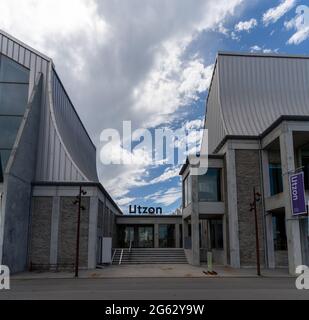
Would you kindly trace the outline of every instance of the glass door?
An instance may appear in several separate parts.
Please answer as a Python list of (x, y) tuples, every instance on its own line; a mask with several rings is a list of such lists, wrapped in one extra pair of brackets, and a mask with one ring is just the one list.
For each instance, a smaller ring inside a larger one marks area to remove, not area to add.
[(124, 248), (129, 248), (131, 243), (132, 243), (132, 247), (133, 247), (134, 237), (134, 226), (127, 226), (125, 227), (124, 240)]
[(141, 248), (153, 248), (154, 246), (154, 227), (152, 226), (139, 226), (138, 229), (138, 247)]

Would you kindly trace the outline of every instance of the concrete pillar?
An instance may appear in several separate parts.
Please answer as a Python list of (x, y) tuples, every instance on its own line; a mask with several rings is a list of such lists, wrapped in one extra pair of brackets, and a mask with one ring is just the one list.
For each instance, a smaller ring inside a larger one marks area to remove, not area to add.
[(95, 269), (97, 264), (97, 234), (98, 206), (99, 204), (98, 197), (92, 197), (90, 198), (89, 219), (88, 242), (88, 269)]
[(50, 253), (50, 264), (52, 265), (56, 265), (58, 261), (58, 239), (59, 231), (60, 211), (60, 197), (58, 196), (54, 196), (56, 197), (53, 197), (52, 211), (51, 224), (51, 232)]
[(185, 239), (188, 238), (188, 233), (189, 235), (188, 228), (188, 221), (184, 219), (183, 220), (182, 226), (183, 228), (183, 240), (182, 238), (183, 244), (183, 248), (186, 249), (187, 249), (185, 245)]
[(176, 248), (180, 248), (180, 226), (179, 224), (175, 224), (175, 246)]
[(227, 226), (227, 218), (225, 214), (223, 217), (223, 241), (224, 259), (224, 265), (227, 265), (228, 263), (228, 240), (227, 233), (228, 235)]
[(302, 264), (301, 243), (299, 223), (298, 219), (292, 216), (289, 180), (290, 173), (293, 173), (295, 170), (294, 153), (293, 132), (289, 128), (287, 123), (282, 123), (282, 133), (280, 136), (280, 142), (281, 160), (283, 179), (283, 188), (285, 203), (286, 230), (287, 236), (288, 248), (289, 270), (290, 274), (295, 274), (296, 267)]
[(237, 203), (237, 194), (236, 171), (235, 154), (235, 150), (228, 146), (226, 154), (226, 169), (227, 193), (228, 210), (229, 228), (229, 234), (230, 256), (230, 263), (231, 267), (236, 268), (240, 268), (240, 260), (239, 237), (238, 212)]
[(3, 185), (0, 185), (0, 265), (2, 264), (3, 252), (3, 246), (4, 228), (4, 217), (5, 219), (4, 212), (4, 200)]
[(269, 213), (265, 216), (266, 232), (267, 250), (267, 254), (268, 268), (272, 268), (271, 269), (275, 268), (275, 258), (274, 243), (273, 230), (272, 219), (272, 215), (273, 214)]
[[(265, 246), (266, 259), (268, 268), (275, 268), (275, 256), (273, 236), (273, 232), (272, 217), (271, 213), (267, 212), (263, 212), (264, 216), (266, 241)], [(261, 151), (262, 161), (263, 186), (264, 194), (263, 193), (264, 200), (271, 196), (270, 184), (269, 169), (269, 163), (268, 152), (267, 150), (263, 150)]]
[(199, 220), (198, 199), (198, 176), (191, 176), (192, 180), (192, 205), (191, 226), (191, 232), (192, 254), (192, 264), (198, 266), (200, 265), (200, 239), (199, 224)]
[(159, 224), (154, 224), (154, 246), (155, 248), (159, 248)]

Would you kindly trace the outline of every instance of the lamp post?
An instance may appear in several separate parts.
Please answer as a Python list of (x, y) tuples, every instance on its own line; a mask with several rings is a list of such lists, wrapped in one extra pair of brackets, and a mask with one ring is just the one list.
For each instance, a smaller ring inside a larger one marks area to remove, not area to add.
[(257, 271), (257, 275), (260, 276), (261, 276), (260, 257), (259, 238), (258, 222), (257, 211), (257, 201), (258, 203), (261, 199), (261, 195), (258, 191), (257, 193), (255, 187), (253, 189), (253, 203), (250, 203), (250, 212), (254, 211), (255, 219), (255, 226), (256, 244), (256, 255)]
[(77, 197), (77, 201), (76, 199), (73, 203), (75, 206), (77, 203), (78, 207), (78, 210), (77, 227), (76, 249), (75, 271), (75, 278), (78, 278), (79, 270), (79, 260), (80, 236), (80, 232), (81, 214), (81, 210), (86, 210), (84, 209), (86, 208), (81, 205), (82, 195), (86, 195), (88, 193), (82, 189), (82, 186), (80, 186), (79, 189), (79, 194)]

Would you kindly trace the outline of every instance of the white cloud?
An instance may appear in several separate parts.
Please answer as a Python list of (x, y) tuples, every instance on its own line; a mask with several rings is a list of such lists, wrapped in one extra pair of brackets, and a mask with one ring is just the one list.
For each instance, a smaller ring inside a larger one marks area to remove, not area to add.
[[(132, 120), (134, 127), (160, 125), (165, 122), (170, 123), (180, 109), (197, 98), (199, 94), (207, 89), (210, 81), (212, 66), (205, 65), (204, 61), (194, 52), (187, 53), (190, 44), (205, 30), (210, 30), (221, 24), (221, 31), (226, 20), (243, 0), (195, 0), (194, 5), (188, 0), (150, 0), (146, 1), (134, 0), (127, 1), (109, 0), (0, 0), (0, 27), (25, 42), (53, 58), (58, 72), (79, 114), (95, 143), (98, 147), (100, 135), (103, 129), (113, 127), (121, 132), (122, 120)], [(118, 199), (127, 195), (132, 188), (143, 186), (147, 183), (149, 163), (144, 161), (134, 166), (98, 166), (100, 179), (106, 188)], [(112, 158), (119, 151), (120, 147), (116, 145), (111, 154)]]
[(296, 0), (282, 0), (280, 4), (276, 7), (271, 8), (265, 12), (262, 19), (264, 24), (266, 26), (272, 23), (274, 23), (276, 22), (289, 11), (296, 5)]
[(134, 109), (138, 112), (142, 112), (146, 113), (146, 119), (143, 125), (147, 127), (152, 127), (158, 125), (163, 122), (168, 122), (172, 120), (175, 113), (182, 107), (197, 99), (199, 93), (205, 92), (208, 88), (210, 83), (213, 69), (213, 65), (205, 67), (202, 60), (197, 58), (187, 61), (182, 61), (182, 55), (188, 42), (185, 39), (184, 43), (165, 43), (164, 48), (161, 53), (157, 58), (156, 65), (144, 83), (134, 90)]
[(253, 18), (247, 21), (241, 21), (237, 24), (235, 26), (235, 30), (238, 32), (245, 31), (249, 32), (252, 29), (258, 25), (258, 23), (256, 19)]
[(170, 168), (166, 168), (162, 175), (154, 179), (149, 182), (150, 184), (154, 184), (163, 182), (176, 178), (180, 178), (179, 175), (180, 170), (180, 166), (176, 166), (178, 167)]
[(166, 190), (157, 192), (154, 194), (150, 196), (146, 197), (146, 199), (151, 200), (155, 203), (167, 206), (169, 206), (173, 204), (179, 200), (182, 196), (181, 188), (171, 188)]
[(296, 15), (297, 16), (290, 20), (285, 22), (284, 25), (287, 31), (288, 30), (295, 29), (296, 31), (289, 39), (287, 42), (289, 44), (293, 44), (297, 45), (309, 38), (309, 8), (306, 6), (298, 6), (296, 10)]
[(236, 32), (232, 31), (231, 34), (231, 38), (234, 40), (239, 42), (241, 38)]
[(118, 199), (120, 200), (116, 200), (117, 204), (122, 207), (125, 206), (129, 205), (130, 204), (135, 200), (137, 199), (135, 198), (126, 197), (122, 198)]
[(62, 60), (63, 49), (59, 50), (59, 46), (63, 46), (67, 40), (78, 39), (73, 48), (68, 42), (65, 50), (67, 63), (69, 63), (74, 76), (81, 78), (82, 73), (86, 67), (85, 55), (88, 50), (95, 50), (109, 40), (110, 29), (103, 17), (99, 15), (96, 0), (33, 0), (23, 1), (15, 0), (3, 1), (0, 2), (0, 27), (18, 38), (49, 55), (56, 60)]
[(217, 26), (213, 28), (213, 32), (214, 31), (218, 32), (226, 36), (229, 36), (229, 29), (228, 29), (224, 26), (222, 22), (220, 22)]
[(291, 37), (290, 38), (287, 43), (289, 44), (293, 44), (297, 45), (301, 43), (309, 38), (309, 27), (307, 27), (299, 30)]
[(272, 49), (266, 48), (258, 46), (259, 45), (255, 45), (251, 47), (250, 46), (250, 51), (253, 52), (258, 52), (267, 53), (265, 54), (270, 53), (278, 53), (279, 49), (280, 48)]

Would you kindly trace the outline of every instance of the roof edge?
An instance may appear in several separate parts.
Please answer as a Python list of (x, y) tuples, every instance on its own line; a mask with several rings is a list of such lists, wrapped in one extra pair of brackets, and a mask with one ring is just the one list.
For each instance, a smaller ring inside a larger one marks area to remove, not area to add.
[(282, 115), (276, 120), (261, 134), (256, 136), (257, 135), (226, 135), (221, 141), (215, 149), (214, 153), (220, 152), (219, 151), (228, 140), (260, 140), (262, 139), (274, 129), (284, 121), (309, 121), (309, 116), (301, 115)]
[(18, 44), (22, 47), (30, 51), (39, 56), (43, 59), (53, 64), (53, 62), (52, 58), (51, 58), (37, 50), (32, 47), (28, 45), (24, 42), (16, 38), (2, 29), (0, 29), (0, 34), (1, 34), (14, 42)]
[(268, 57), (279, 58), (284, 58), (309, 59), (309, 55), (300, 55), (302, 54), (294, 55), (282, 53), (278, 53), (270, 52), (272, 53), (248, 52), (243, 52), (223, 51), (219, 51), (217, 55), (218, 57), (223, 56), (237, 56), (256, 57), (265, 57), (270, 58)]
[[(209, 154), (208, 157), (208, 159), (223, 159), (224, 157), (223, 155), (217, 154)], [(179, 175), (182, 175), (185, 171), (189, 164), (189, 161), (187, 157), (186, 161), (185, 165), (184, 163), (179, 173)]]
[(87, 187), (96, 187), (100, 189), (100, 190), (108, 199), (115, 207), (119, 212), (122, 216), (123, 212), (122, 211), (117, 204), (106, 190), (103, 185), (99, 182), (60, 182), (36, 181), (31, 183), (33, 187), (34, 186), (51, 186), (76, 187), (82, 186)]

